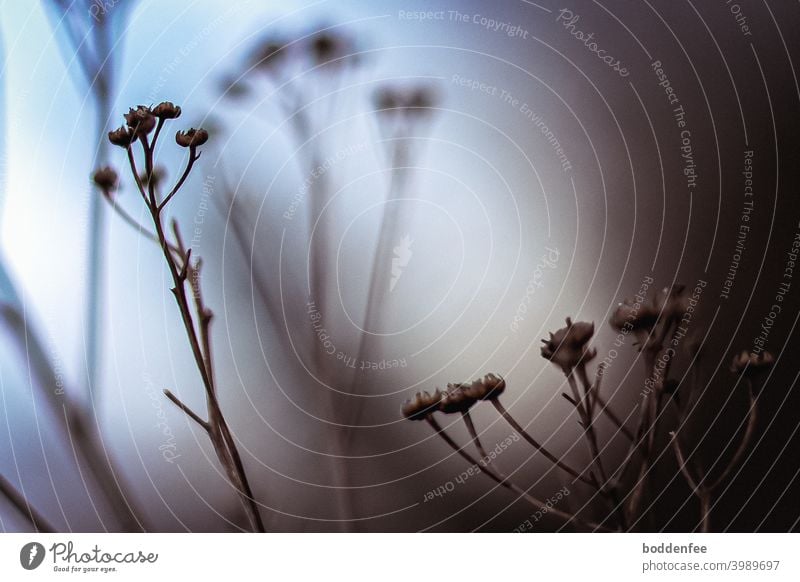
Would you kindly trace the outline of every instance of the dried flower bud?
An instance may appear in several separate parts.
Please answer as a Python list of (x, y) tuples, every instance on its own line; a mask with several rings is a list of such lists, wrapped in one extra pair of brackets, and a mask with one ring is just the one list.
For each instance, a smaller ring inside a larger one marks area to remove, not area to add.
[(758, 354), (751, 352), (743, 351), (732, 359), (731, 371), (738, 374), (742, 373), (750, 377), (758, 375), (772, 367), (775, 361), (773, 355), (769, 352), (764, 351)]
[(118, 189), (118, 176), (116, 171), (110, 166), (106, 166), (95, 171), (92, 177), (94, 184), (101, 190), (104, 195), (109, 196)]
[(196, 129), (192, 128), (187, 131), (178, 131), (176, 134), (176, 140), (177, 144), (183, 147), (189, 147), (194, 148), (203, 145), (208, 139), (209, 135), (207, 131), (203, 129)]
[(466, 393), (461, 384), (448, 384), (447, 390), (443, 393), (439, 405), (439, 410), (446, 414), (461, 412), (465, 412), (476, 402), (475, 398)]
[(418, 87), (410, 91), (406, 101), (406, 108), (410, 114), (420, 116), (431, 113), (431, 108), (435, 105), (436, 97), (432, 89), (428, 87)]
[(620, 331), (627, 329), (631, 331), (639, 331), (644, 330), (649, 332), (656, 325), (658, 318), (658, 312), (654, 309), (652, 305), (642, 303), (637, 305), (633, 300), (627, 299), (622, 303), (620, 303), (609, 319), (609, 324), (616, 329)]
[(490, 400), (498, 398), (505, 389), (506, 384), (503, 378), (492, 373), (488, 373), (483, 379), (476, 380), (468, 385), (465, 384), (461, 386), (462, 391), (469, 397), (478, 400)]
[(276, 41), (267, 41), (258, 47), (251, 58), (254, 68), (263, 72), (267, 72), (279, 66), (284, 59), (287, 53), (284, 45)]
[(152, 114), (159, 119), (177, 119), (181, 114), (181, 108), (175, 105), (171, 102), (166, 102), (166, 101), (159, 104), (152, 109)]
[(375, 108), (379, 113), (392, 114), (398, 112), (402, 104), (402, 97), (397, 90), (391, 87), (382, 87), (375, 92), (373, 98)]
[(134, 135), (138, 137), (147, 135), (155, 128), (156, 120), (149, 107), (139, 105), (136, 109), (130, 108), (128, 113), (124, 115), (128, 127)]
[(108, 133), (109, 141), (113, 144), (125, 148), (129, 147), (136, 139), (135, 135), (125, 126), (121, 126), (121, 127)]
[(585, 363), (596, 356), (596, 350), (585, 347), (594, 334), (594, 323), (580, 322), (573, 323), (568, 316), (566, 320), (567, 326), (558, 330), (555, 334), (551, 333), (549, 339), (541, 340), (545, 344), (541, 349), (541, 355), (566, 371), (571, 370), (581, 362)]
[(401, 412), (406, 419), (413, 420), (422, 420), (430, 414), (438, 409), (442, 394), (438, 389), (432, 394), (426, 391), (422, 392), (417, 392), (413, 398), (404, 402), (401, 408)]
[(339, 50), (341, 43), (337, 37), (327, 32), (322, 32), (314, 37), (311, 42), (310, 48), (312, 56), (317, 63), (324, 63), (332, 59)]

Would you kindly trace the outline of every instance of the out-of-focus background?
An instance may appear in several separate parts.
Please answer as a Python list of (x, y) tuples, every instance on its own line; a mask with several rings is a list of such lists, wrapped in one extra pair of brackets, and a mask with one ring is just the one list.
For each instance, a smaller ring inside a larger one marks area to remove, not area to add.
[[(650, 276), (655, 286), (704, 284), (694, 331), (704, 342), (705, 413), (691, 430), (710, 460), (739, 430), (747, 397), (731, 391), (730, 357), (762, 338), (778, 361), (761, 395), (758, 432), (742, 467), (714, 507), (717, 530), (784, 531), (797, 527), (797, 322), (800, 288), (791, 253), (800, 229), (796, 162), (800, 93), (796, 71), (800, 7), (787, 3), (615, 2), (439, 1), (192, 2), (44, 0), (0, 3), (2, 70), (0, 157), (0, 471), (62, 530), (119, 530), (118, 516), (64, 431), (66, 403), (87, 412), (96, 454), (108, 455), (143, 528), (160, 531), (236, 531), (245, 520), (205, 435), (162, 395), (167, 387), (199, 411), (205, 402), (159, 249), (97, 202), (89, 174), (100, 165), (113, 164), (123, 176), (119, 204), (143, 222), (146, 218), (121, 150), (104, 143), (130, 106), (172, 101), (184, 112), (169, 128), (206, 127), (211, 136), (189, 181), (169, 208), (204, 267), (201, 284), (215, 316), (213, 339), (221, 403), (238, 442), (268, 529), (280, 531), (511, 531), (530, 515), (530, 508), (479, 474), (428, 501), (425, 495), (459, 477), (468, 466), (424, 424), (402, 420), (398, 408), (412, 393), (497, 372), (507, 379), (505, 406), (552, 450), (581, 466), (588, 460), (574, 412), (560, 395), (565, 379), (539, 355), (540, 339), (563, 325), (565, 317), (595, 322), (598, 358), (608, 363), (603, 390), (624, 418), (635, 408), (642, 388), (641, 364), (631, 343), (617, 347), (607, 319)], [(495, 461), (546, 500), (567, 481), (520, 440)], [(665, 529), (692, 529), (694, 498), (678, 478), (653, 505)], [(513, 433), (490, 407), (478, 407), (473, 416), (490, 448)], [(182, 171), (185, 153), (167, 136), (156, 155), (170, 182)], [(2, 530), (23, 531), (31, 525), (0, 499)], [(601, 427), (609, 458), (620, 458), (624, 443), (611, 425)], [(387, 97), (417, 96), (420, 108), (384, 110)], [(590, 494), (576, 485), (568, 502), (577, 510)], [(460, 422), (443, 420), (461, 444), (469, 439)], [(745, 181), (746, 159), (752, 160), (752, 197), (745, 195)], [(547, 516), (536, 529), (555, 530), (564, 524)]]

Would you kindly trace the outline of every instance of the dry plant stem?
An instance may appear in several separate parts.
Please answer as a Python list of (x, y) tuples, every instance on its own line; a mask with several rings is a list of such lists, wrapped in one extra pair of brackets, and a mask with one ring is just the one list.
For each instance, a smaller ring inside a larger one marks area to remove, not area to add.
[(77, 451), (76, 462), (84, 461), (93, 479), (112, 508), (123, 531), (130, 532), (146, 529), (132, 506), (132, 501), (123, 494), (118, 471), (107, 450), (97, 444), (97, 431), (92, 429), (91, 419), (81, 406), (67, 397), (59, 397), (51, 387), (56, 374), (52, 369), (49, 356), (37, 337), (29, 331), (25, 317), (13, 305), (1, 305), (0, 310), (0, 318), (4, 318), (10, 328), (17, 330), (17, 336), (23, 344), (18, 347), (30, 364), (31, 385), (40, 390), (49, 409), (59, 428), (69, 435), (69, 440), (74, 443)]
[[(236, 201), (229, 188), (225, 187), (225, 196), (228, 206), (224, 210), (228, 215), (236, 243), (241, 253), (253, 266), (254, 260), (253, 249), (251, 245), (251, 240), (246, 231), (240, 206)], [(260, 270), (253, 268), (251, 271), (252, 279), (257, 295), (266, 309), (271, 322), (275, 326), (282, 324), (282, 316), (280, 307), (268, 290), (267, 284)]]
[[(644, 396), (641, 404), (640, 423), (637, 432), (637, 437), (633, 444), (633, 448), (641, 448), (641, 462), (634, 486), (629, 495), (627, 511), (628, 521), (632, 523), (637, 521), (639, 509), (646, 489), (651, 465), (651, 460), (657, 429), (656, 424), (659, 418), (661, 397), (671, 361), (668, 360), (661, 377), (657, 378), (656, 367), (659, 355), (663, 347), (663, 343), (673, 326), (673, 322), (663, 322), (657, 330), (653, 330), (644, 347), (645, 361), (648, 377), (652, 384), (651, 391)], [(625, 466), (634, 459), (632, 450), (626, 461)]]
[[(206, 429), (221, 463), (239, 494), (253, 529), (260, 532), (265, 531), (258, 508), (248, 481), (240, 455), (218, 402), (213, 374), (209, 329), (213, 313), (204, 306), (199, 284), (199, 265), (191, 265), (191, 250), (184, 247), (177, 225), (173, 221), (173, 230), (176, 240), (175, 244), (171, 243), (166, 236), (161, 215), (165, 202), (172, 198), (185, 181), (194, 163), (199, 157), (194, 147), (189, 147), (189, 161), (186, 169), (176, 185), (165, 198), (163, 202), (159, 202), (152, 177), (153, 169), (153, 151), (164, 120), (160, 120), (151, 146), (144, 136), (141, 141), (145, 156), (146, 190), (139, 178), (131, 146), (127, 148), (130, 165), (138, 187), (151, 215), (156, 237), (160, 246), (173, 282), (172, 292), (178, 306), (193, 356), (205, 389), (209, 420), (204, 421), (170, 392), (166, 395), (194, 420), (199, 422)], [(195, 310), (200, 323), (196, 326), (186, 291), (187, 283), (191, 287), (195, 301)]]
[[(324, 314), (326, 310), (327, 300), (327, 263), (324, 257), (328, 235), (324, 220), (317, 221), (321, 216), (327, 199), (328, 183), (327, 172), (321, 172), (309, 185), (310, 195), (309, 228), (309, 285), (310, 293)], [(341, 429), (331, 426), (331, 441), (333, 445), (334, 454), (331, 458), (331, 469), (333, 482), (336, 489), (336, 496), (341, 530), (345, 532), (354, 531), (357, 522), (353, 521), (354, 511), (349, 476), (342, 460), (347, 448), (348, 434), (342, 434)], [(303, 108), (293, 111), (293, 105), (283, 104), (287, 109), (286, 114), (293, 120), (299, 149), (310, 143), (311, 152), (307, 159), (308, 167), (305, 171), (311, 176), (322, 165), (318, 140), (313, 140), (312, 125), (308, 111)], [(316, 374), (322, 381), (322, 388), (328, 393), (331, 409), (338, 422), (346, 422), (346, 412), (338, 409), (336, 395), (328, 388), (329, 372), (327, 365), (328, 359), (323, 345), (316, 336), (312, 327), (308, 326), (311, 333), (310, 339), (313, 368)], [(291, 84), (286, 86), (293, 96), (291, 103), (303, 103), (302, 96), (296, 92)], [(310, 237), (316, 225), (315, 238)]]
[(740, 461), (747, 449), (757, 426), (757, 398), (754, 393), (751, 379), (746, 379), (748, 387), (749, 404), (746, 429), (737, 449), (718, 477), (710, 483), (705, 483), (706, 477), (695, 479), (688, 468), (687, 460), (684, 455), (676, 432), (671, 433), (673, 449), (681, 472), (693, 493), (699, 499), (701, 516), (700, 529), (701, 533), (710, 531), (710, 510), (713, 493), (727, 478)]
[(713, 491), (721, 485), (738, 464), (748, 447), (757, 426), (757, 398), (754, 393), (751, 381), (750, 379), (746, 379), (748, 386), (749, 404), (747, 424), (744, 434), (736, 451), (721, 474), (708, 486), (709, 491)]
[(0, 494), (6, 497), (9, 501), (18, 511), (22, 515), (29, 520), (36, 531), (40, 533), (54, 533), (57, 531), (28, 500), (8, 481), (0, 474)]
[(578, 404), (577, 410), (582, 418), (582, 423), (592, 459), (592, 464), (594, 464), (602, 481), (604, 488), (608, 482), (608, 477), (605, 471), (600, 454), (595, 431), (593, 425), (593, 420), (589, 411), (589, 399), (590, 393), (586, 392), (583, 398), (580, 397), (574, 375), (571, 371), (565, 371), (571, 389)]
[(499, 413), (518, 434), (550, 461), (558, 467), (566, 472), (576, 479), (599, 490), (596, 482), (584, 476), (551, 453), (542, 445), (537, 441), (514, 419), (496, 397), (490, 401)]
[(634, 440), (634, 435), (624, 424), (611, 408), (607, 401), (602, 398), (599, 393), (603, 367), (602, 364), (598, 367), (597, 377), (593, 386), (589, 381), (585, 367), (585, 365), (579, 365), (578, 370), (579, 376), (584, 385), (591, 387), (592, 401), (591, 408), (593, 412), (599, 403), (600, 406), (600, 412), (606, 415), (625, 437), (632, 441)]
[(699, 528), (702, 533), (706, 533), (710, 531), (710, 517), (711, 491), (695, 479), (689, 470), (687, 460), (683, 454), (677, 434), (673, 431), (671, 434), (673, 448), (680, 471), (693, 493), (699, 499), (701, 519)]
[[(430, 413), (425, 418), (431, 426), (442, 439), (455, 451), (472, 465), (477, 467), (498, 484), (512, 491), (517, 494), (539, 510), (543, 510), (546, 506), (543, 502), (527, 493), (525, 490), (497, 474), (493, 469), (475, 459), (467, 452), (457, 445), (433, 417)], [(602, 525), (589, 522), (584, 522), (572, 515), (554, 508), (548, 508), (547, 511), (559, 517), (569, 523), (573, 523), (591, 530), (611, 531)]]
[(595, 395), (596, 401), (600, 406), (600, 412), (606, 415), (627, 439), (632, 442), (635, 440), (635, 436), (631, 430), (627, 427), (610, 407), (610, 405), (603, 397), (598, 394)]
[[(325, 314), (327, 302), (327, 265), (324, 255), (326, 249), (327, 231), (323, 219), (317, 224), (317, 218), (321, 216), (327, 198), (328, 182), (327, 172), (322, 172), (309, 185), (310, 210), (308, 214), (309, 244), (309, 260), (308, 279), (309, 293)], [(319, 145), (312, 131), (312, 122), (307, 108), (296, 106), (305, 102), (303, 94), (290, 82), (284, 82), (282, 86), (290, 98), (281, 102), (285, 117), (291, 120), (298, 149), (302, 153), (303, 148), (308, 145), (312, 151), (300, 164), (305, 180), (322, 164)], [(354, 515), (352, 493), (346, 468), (341, 459), (345, 454), (349, 438), (348, 434), (342, 434), (341, 429), (331, 426), (334, 454), (331, 458), (332, 479), (335, 487), (341, 530), (352, 531), (357, 523), (351, 519)], [(321, 388), (327, 391), (329, 375), (327, 366), (328, 358), (312, 327), (307, 325), (309, 332), (309, 350), (312, 360), (312, 367), (322, 384)], [(273, 313), (273, 321), (281, 321), (277, 307), (272, 302), (260, 277), (256, 277), (256, 284), (264, 302)], [(347, 410), (338, 410), (335, 394), (329, 391), (329, 400), (334, 417), (341, 423), (346, 422)], [(311, 235), (316, 225), (316, 232), (313, 241)], [(239, 244), (245, 248), (246, 239)], [(326, 121), (323, 126), (330, 126)], [(238, 231), (237, 237), (242, 238)]]
[[(318, 144), (313, 139), (311, 120), (306, 106), (296, 107), (305, 101), (302, 94), (289, 81), (282, 85), (289, 98), (280, 102), (284, 112), (283, 116), (291, 120), (298, 151), (302, 153), (304, 147), (310, 143), (311, 151), (307, 158), (298, 156), (301, 161), (301, 178), (308, 179), (319, 164)], [(311, 182), (309, 186), (311, 204), (308, 216), (309, 254), (308, 284), (310, 293), (324, 314), (325, 310), (324, 267), (321, 255), (322, 251), (320, 239), (323, 234), (319, 231), (315, 240), (310, 239), (315, 223), (323, 205), (321, 199), (324, 195), (324, 188), (320, 188), (319, 181), (324, 179), (324, 174)], [(308, 325), (313, 367), (316, 373), (322, 375), (324, 370), (326, 354), (312, 327)]]
[[(390, 209), (391, 202), (397, 200), (404, 189), (408, 168), (408, 153), (404, 145), (395, 140), (393, 145), (391, 174), (387, 202), (383, 207), (378, 244), (373, 257), (364, 320), (357, 355), (357, 362), (366, 361), (372, 337), (368, 331), (376, 327), (381, 311), (381, 305), (388, 288), (388, 279), (381, 268), (382, 262), (390, 254), (400, 223), (400, 208)], [(352, 394), (360, 394), (365, 375), (356, 373), (353, 377)], [(361, 404), (360, 400), (354, 407), (354, 419), (359, 417)]]
[[(490, 462), (489, 457), (482, 445), (470, 413), (467, 410), (462, 413), (462, 418), (466, 426), (472, 440), (481, 457), (482, 461), (487, 464)], [(508, 479), (499, 469), (496, 473), (504, 479)]]
[(700, 510), (701, 516), (700, 533), (709, 533), (711, 528), (710, 521), (711, 499), (710, 493), (704, 492), (700, 497)]
[[(584, 389), (584, 396), (583, 400), (584, 406), (584, 429), (599, 475), (603, 482), (599, 490), (605, 493), (611, 503), (611, 507), (621, 527), (626, 530), (627, 520), (623, 506), (616, 489), (615, 484), (611, 483), (603, 465), (594, 424), (593, 410), (595, 406), (596, 393), (592, 388), (585, 370), (585, 363), (581, 362), (578, 366), (578, 373)], [(574, 374), (570, 372), (567, 377), (573, 393), (577, 393), (578, 389), (575, 385)], [(577, 406), (580, 413), (580, 400)]]

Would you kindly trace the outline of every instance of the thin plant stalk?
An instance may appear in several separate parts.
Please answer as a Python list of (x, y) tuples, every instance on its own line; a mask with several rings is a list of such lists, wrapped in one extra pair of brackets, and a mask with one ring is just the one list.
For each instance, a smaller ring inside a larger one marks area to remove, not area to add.
[[(378, 244), (373, 257), (364, 318), (358, 346), (356, 363), (367, 359), (372, 339), (370, 332), (376, 325), (381, 312), (382, 303), (388, 288), (388, 282), (384, 272), (381, 268), (382, 262), (389, 256), (401, 222), (401, 213), (399, 208), (390, 208), (392, 202), (399, 199), (405, 187), (408, 170), (408, 153), (406, 144), (395, 141), (392, 146), (392, 167), (387, 202), (384, 206), (380, 224)], [(353, 383), (350, 394), (360, 394), (365, 375), (356, 373), (353, 377)], [(353, 418), (357, 419), (360, 414), (361, 402), (353, 405)]]
[(52, 384), (57, 375), (54, 370), (44, 347), (36, 334), (29, 329), (29, 324), (17, 306), (7, 304), (0, 306), (0, 317), (13, 332), (12, 336), (22, 355), (27, 359), (31, 386), (40, 391), (53, 419), (75, 445), (76, 463), (84, 462), (101, 493), (106, 499), (122, 529), (127, 532), (147, 530), (140, 513), (135, 508), (134, 500), (125, 495), (120, 473), (107, 449), (98, 445), (97, 439), (99, 432), (94, 430), (84, 408), (71, 399), (65, 394), (60, 397), (53, 388)]
[(484, 464), (479, 462), (461, 447), (459, 447), (433, 417), (433, 415), (427, 414), (426, 419), (435, 432), (456, 452), (472, 465), (477, 467), (494, 481), (500, 485), (512, 491), (524, 499), (538, 510), (543, 510), (546, 508), (548, 512), (555, 515), (569, 523), (573, 522), (592, 530), (611, 531), (602, 525), (591, 522), (584, 522), (580, 520), (573, 515), (554, 508), (547, 508), (544, 502), (532, 496), (526, 491), (512, 482), (500, 476), (491, 468)]
[(590, 383), (587, 373), (585, 364), (581, 363), (578, 367), (578, 374), (584, 385), (588, 387), (592, 395), (591, 399), (592, 403), (591, 408), (593, 412), (599, 403), (600, 407), (600, 412), (608, 417), (611, 421), (620, 431), (627, 438), (632, 442), (634, 439), (634, 435), (625, 425), (611, 408), (608, 402), (601, 397), (600, 392), (600, 385), (604, 367), (602, 363), (598, 366), (596, 377), (594, 384)]
[(570, 386), (578, 402), (577, 410), (582, 418), (582, 424), (592, 458), (592, 464), (594, 464), (603, 483), (603, 488), (608, 482), (608, 477), (604, 468), (601, 457), (592, 418), (589, 411), (589, 397), (587, 394), (582, 399), (579, 394), (576, 381), (572, 372), (568, 370), (567, 377)]
[(757, 398), (754, 392), (751, 379), (747, 378), (749, 404), (745, 432), (735, 452), (718, 477), (707, 484), (707, 475), (697, 479), (692, 475), (688, 468), (688, 464), (682, 449), (677, 432), (671, 432), (672, 446), (680, 471), (694, 495), (699, 499), (701, 520), (699, 526), (701, 532), (706, 533), (710, 531), (710, 515), (713, 493), (722, 485), (739, 462), (746, 451), (751, 441), (757, 425)]
[(635, 449), (641, 447), (641, 462), (633, 488), (629, 495), (627, 507), (627, 513), (631, 522), (635, 522), (646, 490), (657, 429), (656, 425), (660, 415), (661, 396), (672, 359), (668, 360), (660, 379), (656, 371), (657, 359), (663, 347), (663, 343), (673, 326), (672, 321), (664, 321), (657, 329), (653, 329), (644, 346), (645, 361), (648, 377), (652, 384), (650, 392), (646, 393), (640, 405), (640, 422), (632, 448), (624, 464), (624, 468), (633, 461)]
[(519, 435), (550, 461), (558, 467), (566, 472), (576, 479), (598, 490), (597, 483), (593, 480), (586, 477), (554, 455), (528, 433), (512, 416), (496, 397), (490, 400), (497, 411)]
[(746, 429), (738, 447), (734, 454), (722, 472), (708, 487), (710, 490), (714, 491), (725, 481), (732, 471), (739, 463), (750, 443), (757, 427), (758, 416), (757, 411), (757, 398), (753, 390), (751, 381), (747, 379), (748, 386), (749, 404)]
[[(588, 441), (593, 460), (602, 481), (600, 490), (606, 492), (608, 497), (611, 501), (612, 509), (622, 527), (626, 528), (627, 519), (621, 501), (618, 496), (615, 485), (609, 479), (604, 466), (598, 444), (597, 435), (594, 425), (593, 406), (593, 394), (592, 387), (585, 372), (585, 365), (582, 361), (578, 366), (579, 376), (583, 385), (584, 395), (582, 399), (576, 396), (578, 412), (581, 413), (581, 400), (583, 403), (583, 417), (584, 433)], [(565, 370), (569, 384), (574, 394), (578, 393), (573, 371)]]
[(677, 434), (674, 432), (671, 433), (673, 449), (675, 453), (680, 472), (684, 477), (692, 491), (693, 495), (698, 497), (701, 520), (699, 524), (700, 533), (708, 533), (710, 530), (710, 517), (711, 491), (695, 478), (689, 470), (687, 460), (683, 454)]
[[(164, 228), (162, 213), (166, 205), (183, 185), (199, 156), (194, 146), (189, 147), (189, 158), (184, 172), (170, 192), (160, 201), (155, 189), (153, 176), (154, 166), (153, 155), (157, 139), (164, 123), (162, 118), (157, 125), (152, 144), (148, 142), (146, 134), (140, 138), (145, 158), (145, 176), (146, 190), (139, 176), (131, 145), (127, 147), (130, 168), (140, 193), (150, 213), (157, 239), (169, 271), (173, 284), (172, 292), (177, 304), (194, 359), (205, 388), (208, 420), (204, 421), (170, 392), (166, 393), (167, 397), (205, 429), (214, 446), (217, 455), (231, 482), (237, 490), (253, 530), (261, 532), (265, 531), (258, 507), (249, 484), (241, 457), (219, 403), (214, 377), (210, 335), (210, 326), (213, 314), (205, 305), (200, 288), (200, 262), (192, 264), (191, 251), (184, 246), (177, 224), (174, 220), (172, 226), (175, 242), (169, 241)], [(194, 299), (194, 311), (187, 294), (187, 285), (191, 288)]]

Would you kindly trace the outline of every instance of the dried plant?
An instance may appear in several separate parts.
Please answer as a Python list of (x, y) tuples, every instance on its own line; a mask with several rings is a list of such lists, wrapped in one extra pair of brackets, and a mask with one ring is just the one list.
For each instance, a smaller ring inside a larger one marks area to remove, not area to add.
[[(385, 300), (390, 290), (390, 283), (381, 267), (391, 260), (393, 249), (407, 219), (406, 205), (403, 201), (413, 165), (413, 158), (421, 142), (415, 139), (423, 128), (428, 126), (437, 104), (437, 94), (430, 86), (419, 85), (404, 88), (387, 86), (380, 88), (373, 97), (381, 138), (387, 149), (390, 177), (388, 191), (379, 229), (379, 240), (373, 256), (364, 317), (356, 361), (367, 361), (376, 348), (376, 336), (369, 332), (380, 327)], [(353, 394), (361, 394), (368, 379), (367, 375), (355, 373), (350, 391)], [(352, 423), (357, 423), (361, 412), (361, 401), (352, 408)]]
[[(181, 108), (167, 101), (151, 108), (141, 105), (125, 114), (126, 124), (109, 133), (109, 140), (126, 151), (131, 174), (152, 221), (153, 230), (146, 228), (123, 210), (115, 201), (117, 178), (112, 169), (104, 168), (94, 174), (95, 183), (123, 220), (157, 243), (161, 250), (173, 283), (172, 292), (179, 310), (191, 351), (204, 386), (207, 408), (207, 420), (201, 417), (169, 390), (165, 390), (165, 395), (208, 434), (218, 459), (239, 496), (254, 531), (264, 532), (264, 526), (235, 441), (220, 406), (214, 371), (210, 332), (213, 313), (205, 303), (200, 283), (201, 260), (196, 258), (193, 263), (191, 249), (185, 246), (177, 221), (171, 220), (171, 238), (165, 230), (164, 211), (186, 182), (200, 156), (198, 150), (208, 139), (208, 133), (202, 128), (176, 132), (176, 144), (188, 150), (188, 160), (182, 173), (170, 190), (165, 195), (158, 189), (163, 179), (159, 176), (154, 157), (155, 149), (165, 123), (181, 116)], [(142, 174), (138, 169), (134, 146), (139, 143), (144, 165)]]
[[(85, 385), (77, 386), (84, 391), (83, 403), (75, 396), (53, 399), (49, 380), (39, 385), (57, 417), (66, 418), (64, 426), (114, 513), (124, 531), (144, 530), (143, 513), (135, 508), (133, 498), (125, 492), (113, 460), (105, 449), (98, 444), (100, 437), (99, 420), (96, 414), (101, 394), (97, 386), (99, 372), (101, 320), (104, 302), (103, 281), (105, 270), (105, 247), (101, 239), (105, 218), (102, 201), (93, 196), (90, 203), (86, 264), (87, 268), (84, 324), (85, 352), (80, 366), (85, 372)], [(109, 5), (87, 0), (42, 0), (57, 37), (61, 41), (66, 61), (77, 64), (76, 82), (94, 101), (95, 130), (97, 136), (94, 167), (106, 165), (109, 151), (105, 137), (115, 85), (116, 68), (121, 56), (118, 34), (138, 0), (117, 0)], [(43, 343), (24, 322), (25, 345), (43, 356), (36, 361), (42, 368), (36, 372), (40, 379), (55, 377)]]
[[(324, 312), (330, 285), (327, 251), (331, 248), (330, 234), (325, 220), (320, 219), (330, 198), (331, 177), (328, 172), (316, 172), (325, 162), (323, 134), (332, 123), (339, 107), (345, 105), (339, 92), (348, 75), (355, 71), (359, 62), (354, 40), (343, 31), (329, 26), (291, 40), (270, 36), (261, 40), (249, 55), (246, 70), (234, 78), (225, 79), (224, 89), (226, 97), (239, 100), (256, 91), (260, 99), (265, 87), (272, 91), (273, 98), (267, 100), (268, 109), (262, 112), (266, 117), (277, 115), (281, 123), (285, 122), (290, 138), (294, 144), (301, 178), (308, 181), (309, 206), (307, 216), (309, 259), (307, 288), (300, 292), (287, 295), (303, 299), (303, 309), (309, 293)], [(255, 291), (266, 310), (272, 324), (280, 328), (291, 324), (285, 322), (286, 312), (276, 300), (280, 295), (269, 288), (274, 277), (253, 260), (250, 217), (245, 201), (231, 189), (226, 187), (223, 211), (231, 225), (231, 231), (240, 250), (251, 263), (251, 274)], [(349, 411), (338, 402), (333, 391), (325, 389), (334, 423), (330, 425), (331, 463), (332, 480), (336, 490), (341, 528), (347, 532), (353, 528), (354, 507), (348, 475), (343, 461), (347, 448), (347, 429), (335, 426), (346, 424)], [(312, 327), (303, 322), (299, 326), (308, 330), (306, 351), (315, 381), (327, 387), (333, 376), (328, 358)]]
[[(541, 355), (559, 368), (565, 377), (570, 390), (561, 394), (576, 410), (591, 459), (586, 470), (575, 469), (532, 437), (499, 401), (507, 382), (499, 375), (491, 374), (471, 383), (449, 384), (446, 391), (419, 392), (401, 407), (402, 415), (411, 420), (425, 420), (446, 443), (493, 480), (541, 510), (543, 503), (487, 462), (488, 457), (470, 414), (471, 407), (483, 401), (491, 402), (502, 418), (528, 443), (554, 465), (593, 490), (592, 500), (605, 504), (603, 519), (594, 522), (548, 507), (548, 512), (575, 526), (598, 531), (632, 531), (642, 528), (644, 498), (657, 494), (653, 467), (667, 449), (674, 451), (679, 470), (699, 502), (700, 519), (698, 529), (704, 532), (710, 531), (710, 513), (714, 494), (740, 464), (756, 429), (757, 391), (754, 387), (774, 362), (769, 352), (754, 354), (745, 352), (735, 357), (731, 369), (746, 386), (749, 400), (745, 431), (737, 448), (718, 475), (711, 477), (697, 458), (698, 445), (691, 450), (695, 458), (691, 464), (681, 442), (681, 429), (695, 411), (700, 390), (695, 373), (686, 390), (681, 390), (678, 382), (669, 378), (671, 363), (687, 329), (681, 326), (691, 301), (683, 286), (674, 286), (658, 292), (649, 302), (629, 300), (619, 305), (609, 323), (624, 335), (633, 334), (646, 365), (645, 389), (638, 406), (638, 425), (635, 431), (630, 430), (599, 393), (605, 365), (598, 364), (593, 382), (586, 366), (597, 356), (597, 350), (588, 346), (595, 332), (593, 323), (566, 321), (567, 325), (543, 340)], [(629, 452), (613, 469), (604, 462), (596, 428), (597, 419), (602, 415), (607, 418), (630, 443)], [(435, 418), (434, 413), (460, 414), (481, 460), (476, 460), (452, 439)], [(668, 444), (659, 450), (657, 436), (664, 434), (663, 426), (669, 417), (664, 414), (666, 406), (673, 406), (677, 412), (678, 426), (668, 430)], [(696, 348), (689, 341), (688, 350), (696, 353), (690, 368), (697, 365)]]

